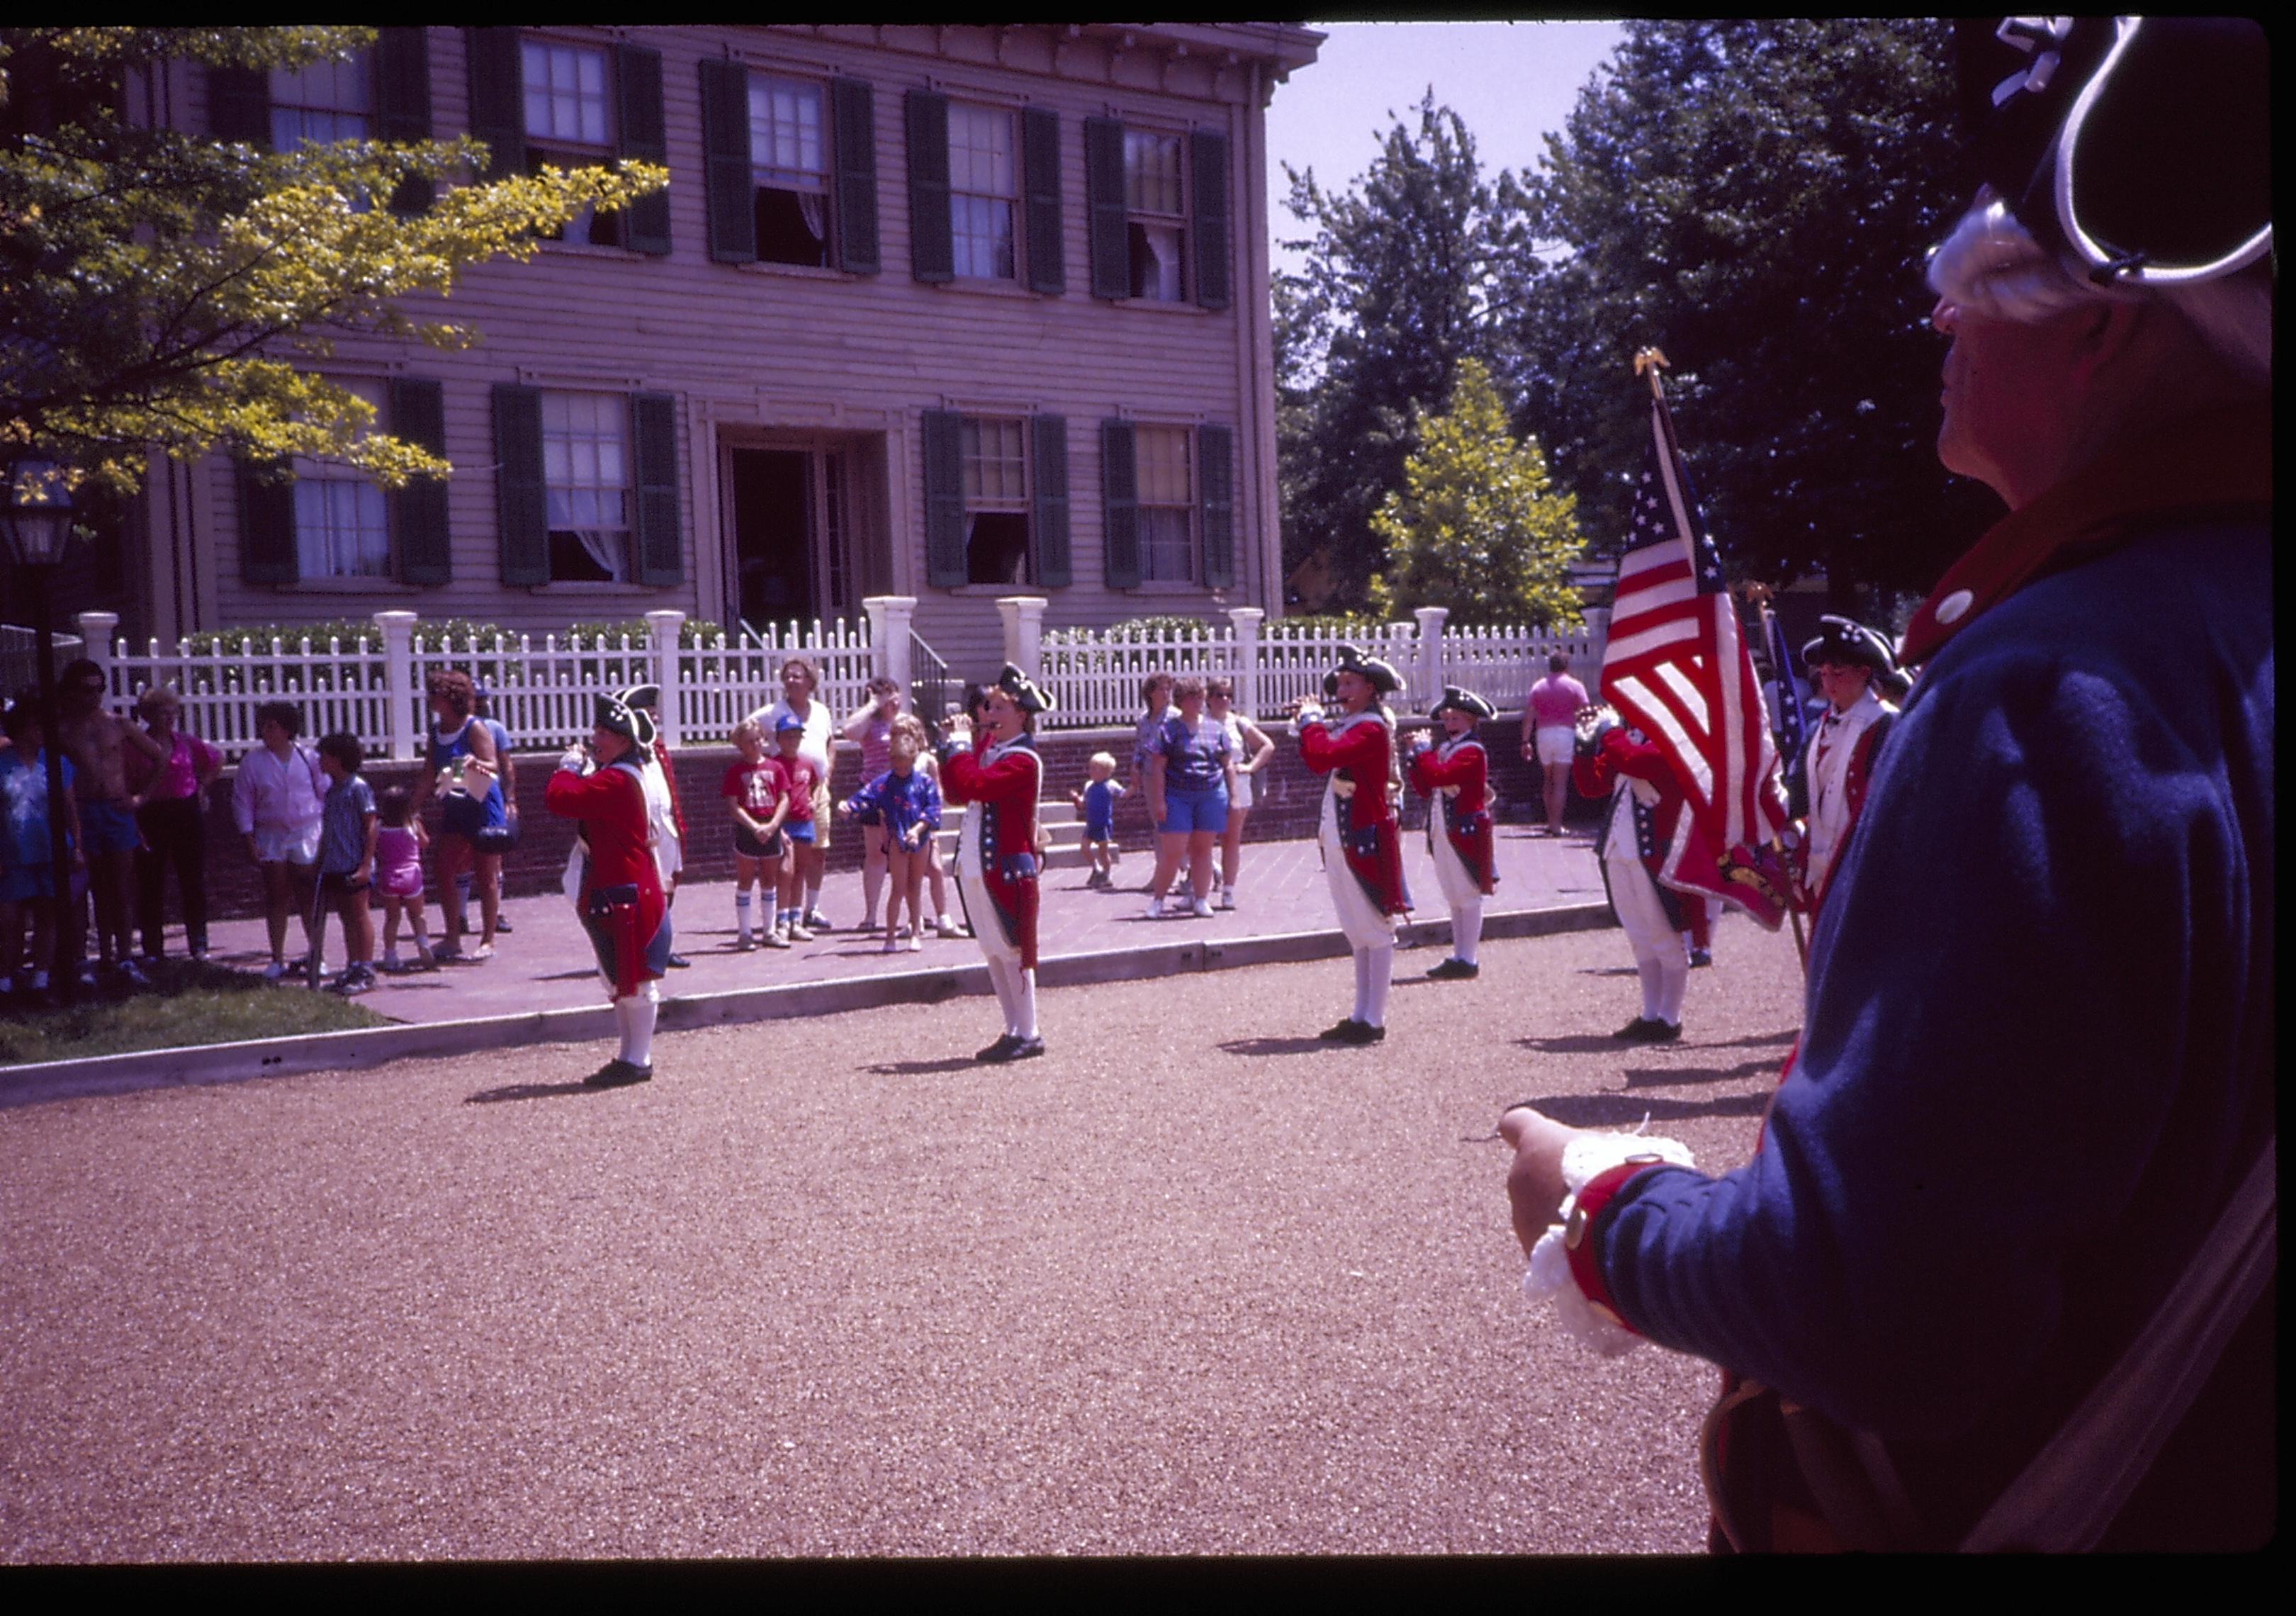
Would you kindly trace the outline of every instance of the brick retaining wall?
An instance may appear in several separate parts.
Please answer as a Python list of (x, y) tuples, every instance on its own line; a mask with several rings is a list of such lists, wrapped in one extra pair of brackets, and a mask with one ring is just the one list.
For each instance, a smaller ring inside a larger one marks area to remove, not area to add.
[[(730, 880), (734, 874), (730, 816), (717, 788), (734, 754), (729, 746), (686, 748), (675, 755), (678, 793), (686, 821), (685, 870), (693, 880)], [(504, 890), (512, 896), (555, 890), (572, 846), (574, 824), (551, 816), (542, 805), (545, 787), (555, 760), (553, 754), (524, 754), (515, 759), (521, 841), (504, 858)], [(1324, 783), (1300, 762), (1297, 745), (1275, 730), (1278, 750), (1257, 781), (1258, 803), (1247, 824), (1247, 841), (1287, 840), (1314, 835)], [(226, 770), (208, 792), (210, 908), (217, 918), (260, 915), (260, 885), (230, 817), (233, 770)], [(1503, 716), (1480, 726), (1494, 763), (1501, 820), (1530, 823), (1541, 819), (1538, 768), (1518, 757), (1520, 719)], [(1058, 801), (1086, 783), (1091, 754), (1106, 750), (1119, 759), (1119, 779), (1133, 742), (1132, 730), (1052, 732), (1041, 740), (1048, 800)], [(1144, 802), (1134, 792), (1118, 806), (1119, 844), (1127, 851), (1150, 849), (1152, 838)], [(833, 832), (828, 868), (840, 873), (859, 867), (862, 842), (857, 828), (840, 821)], [(378, 796), (390, 784), (414, 785), (420, 765), (376, 759), (364, 772)], [(838, 797), (849, 796), (859, 785), (859, 749), (843, 742), (836, 758), (832, 785)], [(1425, 804), (1414, 797), (1405, 807), (1406, 826), (1424, 825)], [(1595, 809), (1573, 795), (1569, 812), (1574, 823), (1591, 819)], [(1406, 736), (1428, 721), (1406, 718), (1401, 725)], [(169, 917), (176, 920), (170, 882)], [(429, 828), (438, 832), (435, 809)]]

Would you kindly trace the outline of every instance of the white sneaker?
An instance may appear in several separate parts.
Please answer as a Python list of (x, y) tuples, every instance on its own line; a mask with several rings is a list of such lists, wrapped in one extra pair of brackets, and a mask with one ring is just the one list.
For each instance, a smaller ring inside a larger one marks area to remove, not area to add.
[(763, 940), (767, 948), (787, 948), (791, 946), (785, 930), (778, 928), (763, 932)]
[(1232, 887), (1223, 887), (1217, 906), (1222, 910), (1231, 911), (1235, 908), (1234, 891)]
[(922, 952), (923, 947), (922, 938), (921, 934), (912, 934), (908, 939), (908, 949), (912, 952)]
[(882, 953), (891, 954), (902, 951), (900, 941), (896, 936), (886, 936), (882, 947)]
[(286, 975), (286, 967), (283, 962), (275, 959), (266, 965), (263, 972), (264, 979), (268, 981), (279, 981)]
[(794, 924), (787, 929), (787, 935), (791, 942), (809, 942), (815, 939), (815, 932), (803, 924)]
[(944, 939), (958, 939), (961, 935), (960, 928), (953, 918), (945, 915), (937, 917), (935, 924), (938, 935)]
[(1213, 918), (1214, 912), (1209, 900), (1203, 897), (1195, 897), (1191, 899), (1191, 914), (1197, 918)]
[(1160, 896), (1150, 898), (1145, 909), (1145, 917), (1152, 920), (1164, 918), (1166, 912), (1163, 899)]

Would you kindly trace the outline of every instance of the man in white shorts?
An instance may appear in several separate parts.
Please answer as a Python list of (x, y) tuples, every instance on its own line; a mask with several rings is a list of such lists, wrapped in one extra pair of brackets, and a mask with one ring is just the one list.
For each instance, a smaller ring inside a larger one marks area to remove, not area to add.
[(1590, 701), (1584, 685), (1569, 675), (1569, 656), (1558, 652), (1548, 658), (1548, 676), (1533, 685), (1526, 700), (1522, 720), (1521, 757), (1541, 766), (1546, 834), (1554, 838), (1563, 834), (1562, 813), (1567, 799), (1575, 743), (1574, 716)]

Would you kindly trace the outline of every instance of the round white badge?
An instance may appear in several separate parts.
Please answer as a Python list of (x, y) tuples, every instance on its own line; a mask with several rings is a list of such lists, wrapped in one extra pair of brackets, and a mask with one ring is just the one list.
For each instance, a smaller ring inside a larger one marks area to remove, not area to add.
[(1935, 619), (1939, 624), (1949, 626), (1965, 615), (1973, 603), (1973, 595), (1968, 590), (1963, 589), (1953, 592), (1939, 602), (1935, 611)]

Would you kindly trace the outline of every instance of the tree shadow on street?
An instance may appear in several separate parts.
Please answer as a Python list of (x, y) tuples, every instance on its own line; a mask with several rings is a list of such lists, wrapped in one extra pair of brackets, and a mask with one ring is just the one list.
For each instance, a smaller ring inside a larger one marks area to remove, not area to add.
[(1313, 1036), (1291, 1038), (1264, 1037), (1226, 1041), (1217, 1046), (1224, 1053), (1244, 1057), (1292, 1054), (1303, 1054), (1333, 1051), (1349, 1046)]
[(1640, 1123), (1646, 1113), (1654, 1124), (1696, 1117), (1761, 1117), (1770, 1097), (1765, 1094), (1730, 1095), (1699, 1101), (1675, 1100), (1663, 1097), (1619, 1094), (1560, 1095), (1528, 1102), (1544, 1114), (1568, 1126), (1581, 1128), (1631, 1128)]
[(572, 1095), (597, 1094), (608, 1091), (592, 1087), (578, 1079), (561, 1083), (517, 1083), (481, 1091), (466, 1097), (464, 1104), (481, 1104)]

